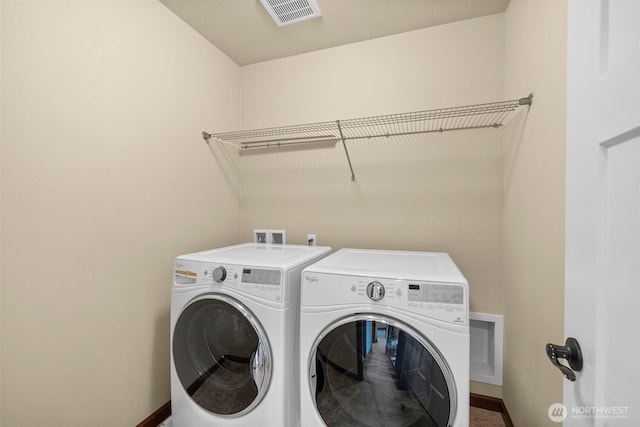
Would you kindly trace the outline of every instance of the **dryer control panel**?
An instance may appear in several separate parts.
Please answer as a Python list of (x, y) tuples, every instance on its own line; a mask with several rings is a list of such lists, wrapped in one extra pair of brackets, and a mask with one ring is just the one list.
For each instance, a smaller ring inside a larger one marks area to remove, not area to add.
[(255, 296), (260, 298), (279, 303), (283, 302), (282, 271), (278, 269), (203, 262), (180, 261), (180, 265), (176, 264), (175, 275), (175, 286), (187, 286), (207, 285), (212, 286), (212, 290), (231, 290)]
[(463, 325), (468, 324), (468, 285), (464, 283), (457, 283), (416, 280), (394, 280), (394, 279), (331, 274), (306, 271), (303, 275), (301, 298), (301, 304), (308, 307), (337, 306), (348, 304), (369, 304), (373, 306), (395, 308), (412, 312), (416, 314), (451, 323)]
[(282, 271), (275, 269), (258, 268), (248, 266), (203, 264), (199, 278), (201, 278), (200, 283), (204, 284), (217, 285), (227, 289), (245, 293), (275, 302), (282, 302), (283, 297), (282, 288)]

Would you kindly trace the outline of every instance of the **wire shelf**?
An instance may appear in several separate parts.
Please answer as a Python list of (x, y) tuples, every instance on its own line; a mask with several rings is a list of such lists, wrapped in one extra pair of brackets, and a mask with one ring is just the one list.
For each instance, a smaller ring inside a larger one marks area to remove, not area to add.
[(259, 148), (279, 147), (288, 145), (335, 141), (340, 140), (339, 134), (335, 121), (286, 126), (234, 132), (211, 134), (203, 132), (205, 139), (213, 138), (219, 141), (230, 143), (243, 150)]
[(333, 142), (342, 141), (352, 174), (352, 180), (355, 180), (345, 140), (406, 135), (485, 128), (495, 128), (503, 126), (512, 117), (511, 113), (523, 106), (532, 105), (533, 93), (527, 97), (514, 100), (447, 108), (396, 114), (286, 126), (222, 133), (214, 133), (202, 132), (203, 138), (209, 143), (212, 138), (222, 143), (229, 143), (241, 150), (264, 149), (306, 144)]

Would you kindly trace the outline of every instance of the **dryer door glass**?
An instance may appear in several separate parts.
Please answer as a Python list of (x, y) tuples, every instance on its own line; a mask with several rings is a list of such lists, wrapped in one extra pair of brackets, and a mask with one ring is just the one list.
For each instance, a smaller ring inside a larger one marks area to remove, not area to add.
[(455, 386), (450, 369), (440, 354), (430, 341), (409, 326), (393, 319), (377, 315), (356, 315), (332, 325), (321, 334), (314, 345), (315, 352), (311, 356), (309, 369), (311, 392), (315, 398), (317, 410), (327, 426), (413, 426), (445, 427), (453, 424), (456, 409)]
[(238, 302), (228, 297), (218, 296), (198, 300), (187, 306), (178, 319), (174, 329), (173, 344), (173, 352), (174, 364), (181, 383), (194, 402), (206, 410), (218, 415), (232, 417), (240, 416), (252, 410), (262, 399), (268, 387), (271, 371), (271, 354), (269, 345), (263, 330), (248, 309)]

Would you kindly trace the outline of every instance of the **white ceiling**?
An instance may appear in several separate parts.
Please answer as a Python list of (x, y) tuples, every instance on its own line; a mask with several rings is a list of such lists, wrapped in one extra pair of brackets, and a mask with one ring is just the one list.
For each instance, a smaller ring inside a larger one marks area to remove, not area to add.
[(238, 64), (245, 65), (410, 31), (457, 21), (504, 12), (510, 0), (317, 0), (322, 17), (281, 27), (276, 24), (258, 0), (159, 0), (167, 7)]

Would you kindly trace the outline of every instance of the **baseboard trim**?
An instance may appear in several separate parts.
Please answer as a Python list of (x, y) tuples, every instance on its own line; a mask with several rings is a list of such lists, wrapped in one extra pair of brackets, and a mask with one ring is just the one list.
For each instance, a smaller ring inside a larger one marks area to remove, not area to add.
[(497, 412), (500, 412), (505, 423), (506, 427), (515, 427), (512, 421), (505, 405), (502, 399), (478, 394), (472, 393), (470, 395), (470, 406), (478, 408), (485, 409)]
[[(472, 393), (470, 395), (470, 406), (478, 408), (485, 409), (501, 413), (506, 426), (507, 427), (514, 427), (514, 426), (503, 400), (498, 398)], [(169, 401), (140, 423), (135, 427), (156, 427), (171, 415), (171, 402)]]
[(161, 423), (167, 419), (171, 414), (171, 402), (169, 401), (163, 405), (148, 417), (135, 427), (157, 427)]

